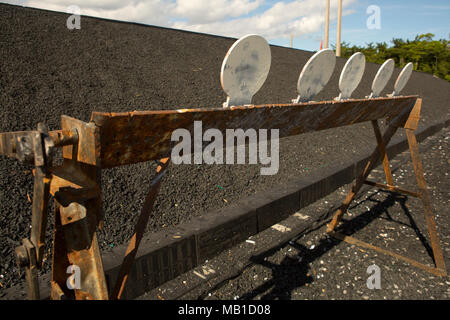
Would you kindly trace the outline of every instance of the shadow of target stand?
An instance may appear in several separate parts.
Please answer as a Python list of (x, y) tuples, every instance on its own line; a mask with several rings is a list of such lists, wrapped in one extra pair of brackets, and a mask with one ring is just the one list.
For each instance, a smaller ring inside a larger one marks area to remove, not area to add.
[[(51, 288), (51, 299), (121, 299), (163, 177), (169, 167), (172, 146), (171, 135), (175, 129), (184, 128), (193, 134), (195, 121), (201, 121), (204, 130), (213, 128), (225, 133), (225, 129), (279, 129), (279, 138), (371, 121), (378, 146), (328, 227), (327, 232), (342, 240), (377, 250), (403, 260), (434, 274), (445, 275), (446, 271), (431, 206), (431, 200), (424, 177), (416, 139), (414, 133), (420, 117), (421, 99), (416, 96), (398, 96), (412, 72), (412, 65), (408, 64), (397, 79), (394, 92), (390, 97), (378, 97), (392, 74), (393, 62), (385, 62), (373, 82), (371, 98), (349, 99), (361, 79), (366, 59), (360, 54), (349, 59), (342, 72), (339, 85), (341, 93), (334, 101), (310, 101), (328, 83), (335, 65), (335, 56), (330, 49), (322, 50), (312, 56), (301, 72), (297, 86), (298, 96), (292, 103), (255, 105), (251, 104), (252, 97), (264, 83), (270, 68), (270, 49), (264, 39), (253, 34), (239, 39), (228, 52), (222, 65), (221, 82), (228, 97), (222, 108), (186, 109), (159, 111), (138, 111), (119, 113), (93, 112), (88, 123), (66, 116), (61, 116), (61, 130), (50, 131), (42, 124), (34, 131), (0, 133), (0, 153), (34, 165), (34, 182), (31, 235), (15, 250), (18, 265), (25, 269), (30, 299), (40, 299), (37, 272), (42, 265), (49, 198), (53, 196), (55, 204), (55, 227), (54, 231)], [(338, 233), (335, 229), (343, 215), (363, 184), (419, 197), (423, 202), (436, 267), (427, 266), (407, 258)], [(102, 203), (101, 170), (146, 161), (158, 161), (158, 165), (114, 285), (107, 288), (96, 232), (103, 224)], [(404, 190), (394, 185), (385, 148), (398, 128), (405, 128), (419, 188), (418, 193)], [(381, 158), (383, 162), (387, 185), (365, 180)], [(80, 273), (80, 287), (69, 284), (67, 271), (69, 266), (78, 266)], [(63, 160), (61, 165), (54, 165), (55, 148), (62, 148)], [(386, 131), (382, 136), (378, 123), (378, 119), (389, 119)]]

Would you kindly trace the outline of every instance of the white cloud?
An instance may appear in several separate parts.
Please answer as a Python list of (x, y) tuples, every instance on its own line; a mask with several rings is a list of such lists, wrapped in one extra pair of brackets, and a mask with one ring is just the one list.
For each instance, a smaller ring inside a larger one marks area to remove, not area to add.
[(186, 17), (190, 23), (204, 23), (223, 20), (230, 17), (238, 17), (247, 14), (261, 6), (262, 0), (206, 0), (177, 0), (174, 14), (180, 17)]
[[(238, 37), (251, 33), (260, 34), (269, 40), (279, 38), (287, 38), (291, 34), (296, 37), (313, 33), (320, 31), (324, 21), (325, 1), (311, 0), (278, 1), (262, 7), (264, 0), (98, 0), (94, 1), (84, 0), (45, 0), (13, 1), (7, 2), (28, 6), (66, 12), (67, 7), (71, 5), (79, 6), (82, 14), (113, 19), (138, 22), (164, 26), (193, 31), (233, 37)], [(344, 15), (352, 13), (350, 5), (356, 3), (357, 0), (343, 0), (343, 7), (345, 8)], [(335, 20), (337, 9), (337, 1), (331, 1), (331, 19)]]
[(24, 1), (26, 6), (46, 9), (50, 10), (66, 12), (68, 7), (72, 5), (78, 6), (81, 10), (81, 14), (85, 15), (105, 18), (125, 21), (138, 22), (163, 26), (171, 26), (169, 19), (174, 8), (174, 4), (170, 1), (158, 0), (98, 0), (94, 1), (84, 0), (45, 0), (37, 1), (31, 0), (29, 1)]
[[(260, 34), (268, 39), (287, 38), (291, 34), (295, 37), (320, 31), (321, 27), (324, 22), (325, 2), (316, 0), (299, 0), (288, 2), (279, 1), (267, 10), (249, 17), (230, 19), (204, 23), (194, 23), (182, 21), (176, 22), (172, 25), (176, 28), (200, 32), (218, 34), (233, 37), (239, 37), (251, 33)], [(333, 21), (336, 17), (337, 5), (332, 3), (330, 17)], [(356, 0), (343, 1), (343, 8), (347, 7), (351, 4), (356, 2)], [(344, 10), (343, 15), (354, 13), (353, 10)]]

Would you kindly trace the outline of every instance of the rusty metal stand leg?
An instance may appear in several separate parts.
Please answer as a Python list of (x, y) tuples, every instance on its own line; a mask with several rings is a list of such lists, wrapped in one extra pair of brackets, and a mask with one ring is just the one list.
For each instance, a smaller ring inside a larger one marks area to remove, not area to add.
[(34, 171), (34, 184), (32, 210), (32, 226), (30, 239), (27, 238), (22, 240), (22, 246), (16, 247), (16, 259), (19, 267), (25, 269), (26, 276), (26, 280), (28, 287), (28, 296), (29, 300), (40, 300), (40, 294), (38, 276), (38, 270), (41, 266), (44, 252), (45, 238), (45, 231), (47, 223), (47, 214), (49, 195), (49, 180), (42, 167), (37, 167)]
[(65, 242), (64, 231), (62, 225), (57, 201), (55, 199), (54, 204), (54, 230), (53, 239), (52, 262), (51, 296), (51, 300), (61, 300), (65, 299), (70, 300), (75, 299), (75, 294), (73, 290), (71, 290), (65, 285), (68, 275), (66, 271), (70, 264), (67, 256), (67, 252)]
[(17, 262), (19, 266), (25, 269), (26, 280), (28, 289), (28, 300), (40, 300), (40, 294), (38, 278), (38, 266), (36, 258), (37, 256), (36, 249), (29, 239), (26, 238), (22, 240), (22, 246), (17, 247), (15, 250)]
[[(332, 220), (327, 227), (327, 232), (333, 236), (348, 243), (375, 250), (384, 254), (389, 255), (409, 263), (412, 265), (439, 276), (446, 276), (447, 274), (442, 251), (440, 244), (432, 209), (429, 192), (424, 177), (422, 163), (419, 156), (418, 146), (414, 131), (417, 127), (420, 116), (421, 99), (418, 99), (407, 119), (399, 117), (391, 123), (383, 137), (381, 137), (377, 121), (372, 122), (378, 145), (363, 171), (357, 179), (342, 205), (336, 212)], [(370, 244), (349, 236), (333, 231), (346, 211), (360, 189), (363, 183), (381, 188), (414, 196), (420, 198), (423, 203), (426, 222), (433, 252), (433, 256), (436, 267), (427, 266), (407, 257), (402, 256), (388, 250), (374, 246)], [(405, 128), (417, 182), (419, 188), (419, 192), (414, 192), (402, 189), (394, 186), (385, 147), (399, 126), (403, 126)], [(387, 185), (380, 184), (375, 182), (367, 181), (367, 177), (380, 157), (383, 159), (383, 164), (387, 182)]]
[(435, 220), (433, 215), (429, 191), (424, 176), (422, 162), (419, 155), (419, 151), (417, 141), (414, 132), (410, 129), (406, 129), (406, 133), (409, 145), (410, 151), (415, 173), (416, 179), (424, 208), (424, 212), (433, 253), (436, 266), (442, 272), (446, 273), (446, 269), (442, 250), (440, 246), (440, 242), (437, 231)]
[(113, 289), (110, 295), (110, 299), (113, 300), (120, 299), (124, 291), (127, 280), (136, 255), (138, 250), (139, 245), (145, 231), (148, 221), (151, 212), (158, 193), (162, 178), (166, 171), (171, 158), (164, 158), (160, 160), (160, 165), (156, 168), (157, 175), (153, 181), (149, 192), (146, 197), (142, 210), (135, 227), (134, 233), (131, 239), (124, 258)]
[[(68, 117), (62, 116), (62, 130), (77, 132), (77, 138), (76, 143), (63, 146), (63, 156), (64, 160), (63, 165), (51, 168), (52, 180), (50, 192), (55, 197), (55, 225), (54, 256), (52, 274), (52, 298), (74, 298), (80, 300), (92, 299), (97, 300), (108, 300), (108, 294), (104, 270), (97, 239), (97, 230), (101, 224), (102, 218), (101, 181), (101, 167), (91, 159), (97, 155), (98, 147), (95, 142), (98, 131), (97, 126)], [(73, 267), (67, 271), (68, 265)]]
[[(337, 210), (331, 222), (327, 226), (327, 233), (332, 233), (344, 214), (345, 213), (358, 192), (382, 155), (377, 145), (377, 147), (372, 154), (370, 159), (366, 165), (363, 171), (357, 178), (341, 207)], [(383, 145), (387, 145), (392, 137), (398, 129), (398, 126), (402, 119), (403, 119), (401, 114), (395, 119), (393, 120), (387, 129), (382, 139)]]
[[(55, 225), (56, 231), (55, 246), (64, 238), (64, 246), (55, 247), (55, 256), (58, 249), (59, 259), (54, 260), (52, 291), (52, 297), (61, 297), (61, 292), (66, 293), (68, 288), (73, 291), (68, 298), (74, 295), (76, 300), (104, 300), (108, 299), (106, 282), (99, 248), (97, 240), (97, 230), (101, 213), (101, 200), (100, 189), (97, 183), (98, 169), (94, 168), (66, 159), (62, 169), (54, 171), (54, 194), (56, 202), (56, 213), (59, 217), (59, 224)], [(67, 286), (67, 279), (72, 275), (67, 273), (67, 261), (79, 271), (79, 287)], [(83, 179), (85, 183), (76, 187), (73, 187), (78, 179)], [(65, 174), (66, 181), (60, 178)], [(81, 177), (90, 177), (85, 179)]]
[(51, 152), (47, 152), (46, 147), (50, 148), (52, 144), (49, 140), (48, 135), (48, 128), (42, 123), (38, 123), (38, 130), (33, 136), (33, 149), (35, 169), (33, 170), (34, 178), (31, 233), (30, 237), (22, 240), (22, 246), (16, 248), (16, 257), (18, 265), (25, 268), (26, 275), (26, 279), (28, 286), (28, 295), (30, 300), (40, 300), (40, 294), (38, 276), (38, 270), (41, 269), (45, 247), (45, 234), (47, 223), (49, 194), (51, 175), (47, 172), (52, 163), (52, 157)]
[(377, 140), (378, 148), (381, 154), (381, 158), (383, 159), (383, 165), (386, 179), (387, 185), (394, 186), (394, 184), (392, 175), (388, 158), (386, 151), (386, 147), (383, 140), (379, 127), (378, 122), (378, 120), (374, 120), (372, 121), (371, 121), (374, 131)]

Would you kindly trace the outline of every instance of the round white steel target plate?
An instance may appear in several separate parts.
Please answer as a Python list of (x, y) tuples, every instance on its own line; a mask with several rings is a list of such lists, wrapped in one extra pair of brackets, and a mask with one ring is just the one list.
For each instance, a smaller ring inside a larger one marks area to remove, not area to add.
[(227, 53), (222, 63), (220, 80), (223, 89), (228, 96), (227, 100), (224, 104), (225, 107), (251, 104), (251, 99), (263, 85), (268, 75), (271, 63), (271, 55), (270, 48), (266, 40), (262, 36), (250, 34), (241, 38), (234, 43)]
[(356, 89), (362, 78), (365, 68), (365, 56), (361, 52), (357, 52), (350, 57), (346, 63), (341, 73), (339, 81), (339, 88), (341, 92), (339, 98), (340, 99), (349, 99), (354, 90)]
[(297, 85), (298, 97), (294, 102), (296, 103), (309, 101), (325, 87), (329, 80), (334, 70), (336, 59), (335, 53), (330, 49), (323, 49), (314, 54), (308, 61), (303, 68), (300, 74)]
[(411, 76), (413, 69), (413, 63), (409, 62), (402, 70), (397, 79), (394, 86), (394, 91), (393, 95), (398, 95), (403, 89), (409, 80)]
[(370, 97), (379, 97), (381, 92), (385, 87), (392, 75), (394, 69), (395, 63), (393, 59), (388, 59), (382, 64), (377, 73), (372, 83), (372, 92)]

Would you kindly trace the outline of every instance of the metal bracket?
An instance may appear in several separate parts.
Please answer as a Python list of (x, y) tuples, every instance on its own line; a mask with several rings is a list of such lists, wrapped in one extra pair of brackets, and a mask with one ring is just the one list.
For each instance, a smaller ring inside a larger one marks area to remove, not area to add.
[(39, 284), (38, 279), (38, 267), (36, 257), (36, 249), (29, 239), (22, 239), (22, 245), (15, 249), (16, 259), (18, 266), (25, 269), (26, 279), (28, 286), (28, 296), (30, 300), (39, 300), (40, 296)]
[(42, 123), (38, 123), (36, 131), (4, 133), (0, 134), (0, 154), (4, 154), (16, 158), (20, 161), (27, 164), (34, 164), (35, 168), (33, 171), (34, 177), (32, 212), (32, 222), (31, 235), (29, 239), (23, 239), (23, 244), (15, 249), (16, 258), (19, 268), (25, 268), (29, 299), (34, 300), (39, 299), (38, 270), (42, 265), (43, 258), (45, 250), (45, 233), (47, 224), (48, 204), (50, 193), (50, 185), (52, 176), (50, 172), (56, 147), (74, 144), (78, 141), (78, 132), (74, 129), (67, 131), (49, 132), (47, 126)]

